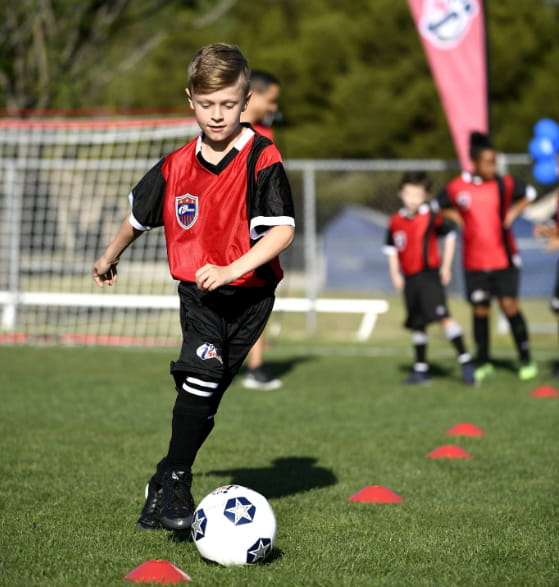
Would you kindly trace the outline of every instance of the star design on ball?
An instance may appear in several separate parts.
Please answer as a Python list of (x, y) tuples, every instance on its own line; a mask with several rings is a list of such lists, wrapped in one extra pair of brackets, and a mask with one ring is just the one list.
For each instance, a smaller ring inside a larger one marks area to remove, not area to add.
[(236, 497), (228, 500), (225, 506), (224, 513), (225, 517), (231, 521), (234, 525), (238, 525), (250, 523), (253, 521), (256, 508), (247, 498), (241, 497)]
[(192, 535), (195, 541), (205, 536), (205, 531), (207, 523), (207, 519), (205, 514), (203, 510), (197, 510), (194, 519), (192, 523), (191, 530)]
[(247, 550), (247, 563), (252, 564), (259, 560), (263, 560), (267, 557), (271, 550), (271, 540), (268, 538), (260, 538), (256, 543)]

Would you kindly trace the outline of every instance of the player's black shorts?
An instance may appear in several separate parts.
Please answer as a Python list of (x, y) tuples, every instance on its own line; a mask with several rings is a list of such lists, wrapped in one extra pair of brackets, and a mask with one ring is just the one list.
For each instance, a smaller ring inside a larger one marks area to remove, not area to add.
[(274, 304), (274, 291), (268, 288), (227, 286), (222, 287), (212, 292), (201, 292), (194, 283), (183, 282), (179, 283), (180, 314), (183, 342), (178, 360), (171, 363), (171, 373), (177, 378), (183, 373), (197, 375), (206, 380), (227, 384), (239, 370), (249, 351), (264, 329)]
[(441, 283), (438, 269), (424, 271), (405, 277), (404, 296), (406, 308), (408, 314), (404, 325), (406, 328), (414, 330), (423, 328), (430, 323), (442, 320), (450, 316), (447, 305), (445, 290)]
[(474, 305), (490, 305), (492, 297), (502, 298), (509, 297), (514, 298), (518, 298), (520, 272), (518, 268), (513, 266), (508, 268), (491, 271), (465, 271), (466, 297), (469, 302)]

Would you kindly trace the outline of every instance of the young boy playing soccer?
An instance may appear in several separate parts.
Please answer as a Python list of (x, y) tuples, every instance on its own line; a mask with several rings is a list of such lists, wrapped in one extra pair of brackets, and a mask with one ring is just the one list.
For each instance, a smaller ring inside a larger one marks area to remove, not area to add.
[[(405, 327), (411, 330), (415, 357), (414, 369), (405, 383), (418, 384), (428, 382), (427, 341), (426, 325), (439, 321), (447, 338), (455, 348), (461, 369), (462, 381), (467, 384), (474, 384), (474, 366), (464, 344), (462, 328), (449, 314), (444, 286), (450, 282), (456, 235), (454, 223), (445, 220), (429, 206), (431, 180), (424, 171), (405, 172), (399, 185), (399, 195), (404, 207), (390, 218), (384, 251), (388, 256), (390, 275), (396, 290), (403, 291), (407, 315)], [(438, 237), (444, 237), (442, 263), (438, 245)]]
[(489, 320), (492, 298), (496, 297), (500, 307), (508, 321), (517, 350), (520, 364), (518, 374), (521, 381), (535, 378), (538, 372), (537, 365), (531, 361), (528, 329), (518, 301), (520, 261), (511, 227), (514, 221), (522, 211), (537, 195), (533, 187), (509, 175), (499, 176), (496, 171), (496, 151), (487, 135), (475, 131), (470, 138), (470, 155), (474, 168), (473, 174), (465, 172), (447, 184), (438, 199), (442, 214), (458, 223), (462, 227), (463, 261), (467, 298), (472, 307), (474, 339), (477, 353), (476, 362), (479, 366), (476, 371), (476, 379), (481, 381), (493, 373), (489, 349)]
[(241, 124), (240, 118), (249, 98), (250, 69), (247, 62), (237, 46), (220, 43), (204, 47), (195, 54), (189, 66), (186, 94), (202, 132), (199, 137), (162, 159), (143, 177), (130, 194), (131, 212), (106, 250), (93, 265), (93, 276), (98, 286), (112, 285), (117, 277), (117, 265), (124, 250), (140, 235), (154, 227), (164, 226), (170, 272), (179, 283), (180, 313), (183, 340), (179, 358), (170, 364), (177, 394), (172, 416), (171, 436), (167, 454), (158, 464), (148, 484), (145, 504), (137, 523), (139, 528), (148, 530), (163, 527), (170, 530), (189, 529), (195, 505), (191, 495), (192, 468), (197, 452), (210, 433), (221, 398), (264, 328), (273, 306), (275, 287), (283, 275), (277, 256), (293, 241), (294, 215), (291, 192), (279, 152), (272, 142)]

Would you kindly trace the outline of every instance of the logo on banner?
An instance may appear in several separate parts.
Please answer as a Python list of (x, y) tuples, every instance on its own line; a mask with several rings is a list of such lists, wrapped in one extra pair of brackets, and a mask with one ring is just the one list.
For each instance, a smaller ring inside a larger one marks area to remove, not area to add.
[(445, 49), (451, 49), (459, 45), (467, 33), (472, 22), (479, 12), (478, 0), (425, 0), (419, 28), (421, 35), (438, 48)]
[(188, 229), (192, 227), (198, 218), (198, 197), (188, 194), (175, 197), (175, 209), (178, 222), (183, 228)]

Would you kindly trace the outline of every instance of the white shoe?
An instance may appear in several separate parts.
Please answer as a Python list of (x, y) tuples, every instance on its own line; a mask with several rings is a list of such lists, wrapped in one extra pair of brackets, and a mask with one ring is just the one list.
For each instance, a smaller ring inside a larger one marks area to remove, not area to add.
[(281, 388), (283, 385), (282, 381), (269, 375), (262, 367), (257, 367), (259, 368), (247, 370), (246, 374), (242, 382), (242, 384), (245, 388), (267, 390), (272, 390)]

